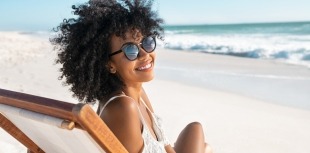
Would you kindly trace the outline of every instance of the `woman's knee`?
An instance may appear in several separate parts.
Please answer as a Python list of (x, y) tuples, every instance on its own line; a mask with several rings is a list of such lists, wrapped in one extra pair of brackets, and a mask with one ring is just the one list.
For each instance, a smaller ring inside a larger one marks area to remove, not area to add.
[(186, 129), (199, 130), (203, 131), (203, 127), (201, 123), (199, 122), (191, 122), (193, 123), (189, 123), (186, 127)]
[(202, 153), (200, 152), (205, 152), (206, 148), (206, 146), (204, 138), (203, 128), (201, 123), (197, 122), (191, 122), (193, 123), (189, 123), (183, 130), (179, 136), (176, 143), (175, 144), (175, 148), (176, 152), (197, 152)]
[(202, 124), (201, 123), (196, 121), (196, 122), (189, 123), (188, 126), (202, 126)]
[(196, 139), (198, 139), (196, 138), (204, 140), (204, 133), (202, 124), (198, 122), (191, 122), (193, 123), (189, 123), (183, 130), (180, 135), (181, 135), (181, 137), (183, 136), (188, 137), (192, 137)]

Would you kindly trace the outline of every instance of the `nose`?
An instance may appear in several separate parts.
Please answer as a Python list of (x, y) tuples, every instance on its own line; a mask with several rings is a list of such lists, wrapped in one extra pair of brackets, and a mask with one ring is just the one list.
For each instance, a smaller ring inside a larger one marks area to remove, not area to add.
[(139, 46), (139, 51), (138, 58), (139, 60), (143, 60), (148, 58), (148, 56), (150, 56), (148, 52), (146, 52), (143, 48)]

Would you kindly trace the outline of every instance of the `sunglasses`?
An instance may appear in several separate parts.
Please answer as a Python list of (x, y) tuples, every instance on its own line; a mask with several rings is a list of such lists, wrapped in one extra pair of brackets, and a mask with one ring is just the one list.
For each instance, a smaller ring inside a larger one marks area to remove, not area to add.
[(125, 55), (128, 60), (132, 61), (137, 59), (139, 55), (140, 50), (138, 45), (141, 45), (141, 48), (145, 50), (148, 53), (150, 53), (154, 51), (156, 47), (156, 41), (154, 37), (149, 36), (142, 39), (141, 43), (138, 44), (131, 42), (126, 43), (122, 45), (121, 49), (117, 51), (110, 54), (109, 57), (113, 56), (114, 55), (118, 54), (122, 52), (124, 52)]

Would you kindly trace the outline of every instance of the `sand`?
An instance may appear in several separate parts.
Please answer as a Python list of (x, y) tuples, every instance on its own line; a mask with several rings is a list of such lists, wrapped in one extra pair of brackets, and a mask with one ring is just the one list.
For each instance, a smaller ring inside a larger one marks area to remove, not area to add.
[[(310, 96), (310, 69), (306, 67), (286, 64), (279, 61), (273, 61), (233, 57), (200, 53), (183, 52), (164, 49), (158, 49), (155, 71), (157, 77), (152, 81), (144, 84), (156, 113), (163, 117), (167, 134), (171, 142), (175, 141), (180, 131), (189, 123), (195, 121), (201, 122), (204, 127), (206, 139), (216, 153), (304, 153), (310, 152), (308, 145), (310, 141), (310, 106), (309, 102)], [(77, 103), (76, 99), (72, 98), (68, 88), (57, 79), (59, 75), (58, 66), (53, 64), (56, 55), (46, 37), (36, 37), (16, 32), (0, 32), (0, 88), (23, 92), (70, 102)], [(0, 153), (14, 153), (25, 152), (26, 148), (21, 145), (0, 128)]]

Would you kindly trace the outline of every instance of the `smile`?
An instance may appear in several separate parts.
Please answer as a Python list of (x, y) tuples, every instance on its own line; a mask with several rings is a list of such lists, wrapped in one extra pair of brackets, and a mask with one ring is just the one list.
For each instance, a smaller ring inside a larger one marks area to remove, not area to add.
[(137, 68), (137, 70), (141, 71), (150, 69), (151, 67), (152, 69), (152, 63), (149, 63), (145, 65)]

